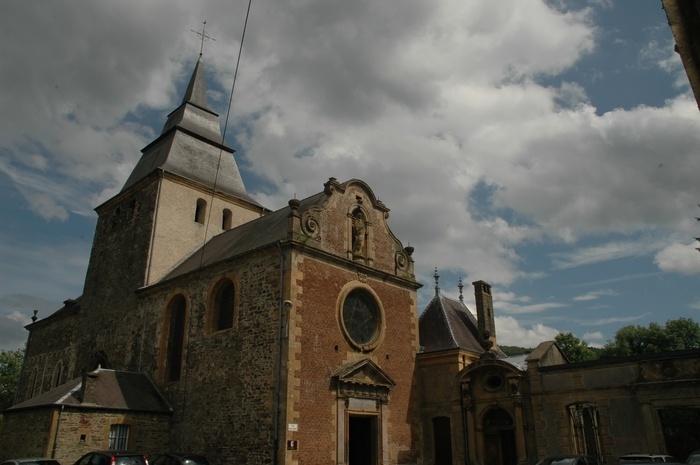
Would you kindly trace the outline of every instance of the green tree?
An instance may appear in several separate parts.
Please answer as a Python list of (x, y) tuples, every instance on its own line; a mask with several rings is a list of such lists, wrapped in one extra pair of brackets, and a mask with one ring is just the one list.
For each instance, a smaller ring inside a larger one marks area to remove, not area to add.
[(675, 320), (668, 320), (665, 327), (669, 340), (669, 350), (680, 350), (700, 348), (700, 324), (689, 318), (682, 317)]
[(24, 348), (13, 350), (4, 350), (0, 351), (0, 410), (8, 408), (13, 404), (16, 390), (19, 380), (24, 354)]
[(571, 332), (559, 333), (555, 338), (555, 340), (558, 345), (566, 355), (571, 362), (579, 362), (598, 359), (598, 355), (589, 347), (587, 342), (578, 338)]
[(628, 325), (621, 328), (615, 333), (615, 337), (604, 346), (601, 352), (601, 357), (605, 358), (638, 355), (686, 349), (700, 348), (700, 324), (688, 318), (681, 318), (674, 320), (668, 320), (664, 326), (652, 322), (648, 327), (637, 325)]

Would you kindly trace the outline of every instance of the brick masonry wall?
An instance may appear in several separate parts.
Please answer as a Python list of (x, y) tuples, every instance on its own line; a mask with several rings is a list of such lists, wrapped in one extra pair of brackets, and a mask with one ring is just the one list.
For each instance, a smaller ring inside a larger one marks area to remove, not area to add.
[[(299, 440), (299, 451), (291, 454), (291, 460), (301, 464), (336, 464), (336, 439), (339, 421), (346, 421), (336, 416), (336, 398), (332, 377), (339, 368), (369, 357), (396, 382), (390, 393), (388, 408), (388, 437), (390, 463), (411, 463), (417, 460), (416, 414), (414, 377), (415, 355), (417, 348), (417, 324), (415, 291), (366, 275), (349, 264), (344, 268), (307, 257), (298, 256), (294, 261), (296, 269), (292, 285), (292, 299), (294, 306), (290, 320), (290, 344), (292, 352), (288, 399), (289, 423), (298, 423), (298, 432), (287, 432), (287, 439)], [(363, 354), (356, 350), (344, 336), (339, 323), (340, 293), (345, 286), (362, 283), (371, 287), (377, 295), (383, 307), (384, 338), (381, 344), (369, 353)]]

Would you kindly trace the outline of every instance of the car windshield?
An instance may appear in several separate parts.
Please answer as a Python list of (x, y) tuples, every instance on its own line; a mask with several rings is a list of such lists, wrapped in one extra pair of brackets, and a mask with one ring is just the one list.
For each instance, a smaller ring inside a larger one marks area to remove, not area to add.
[(145, 465), (148, 463), (144, 459), (144, 457), (139, 455), (135, 455), (133, 456), (117, 456), (114, 461), (114, 465)]

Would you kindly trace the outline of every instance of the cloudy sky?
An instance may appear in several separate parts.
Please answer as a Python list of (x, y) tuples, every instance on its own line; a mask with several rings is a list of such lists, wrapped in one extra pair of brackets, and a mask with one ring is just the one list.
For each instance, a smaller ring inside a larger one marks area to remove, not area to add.
[[(441, 292), (456, 298), (458, 278), (464, 279), (466, 301), (472, 301), (472, 281), (483, 279), (493, 284), (499, 343), (529, 347), (567, 330), (595, 345), (605, 344), (622, 325), (660, 323), (683, 316), (700, 320), (700, 258), (692, 238), (699, 235), (700, 113), (692, 96), (659, 0), (430, 0), (253, 0), (227, 130), (249, 192), (271, 210), (320, 191), (328, 177), (364, 179), (391, 210), (390, 225), (402, 242), (414, 246), (421, 309), (435, 293), (434, 270), (438, 268)], [(115, 2), (5, 0), (0, 21), (0, 103), (0, 218), (0, 350), (23, 345), (33, 309), (46, 318), (67, 299), (80, 296), (97, 216), (92, 209), (119, 191), (144, 147), (159, 134), (167, 114), (179, 104), (200, 49), (197, 31), (206, 19), (207, 33), (216, 40), (203, 44), (211, 107), (225, 119), (248, 1), (130, 0)]]

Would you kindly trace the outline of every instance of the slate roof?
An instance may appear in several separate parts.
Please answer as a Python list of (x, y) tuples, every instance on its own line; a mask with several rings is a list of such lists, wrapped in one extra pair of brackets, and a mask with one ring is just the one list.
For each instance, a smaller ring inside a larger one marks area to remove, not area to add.
[(37, 408), (63, 405), (67, 407), (112, 410), (123, 410), (143, 412), (166, 413), (172, 413), (172, 408), (156, 387), (149, 377), (142, 373), (119, 371), (104, 369), (98, 369), (90, 374), (97, 376), (97, 382), (93, 403), (84, 403), (81, 397), (83, 380), (81, 378), (75, 379), (44, 393), (9, 408), (6, 412)]
[(222, 136), (218, 115), (209, 109), (207, 103), (203, 61), (200, 54), (181, 105), (170, 114), (159, 137), (142, 150), (143, 154), (123, 187), (122, 193), (155, 171), (162, 170), (193, 181), (220, 192), (231, 195), (254, 205), (262, 207), (247, 193), (233, 154), (234, 150), (225, 143)]
[(485, 352), (478, 339), (478, 324), (476, 318), (463, 302), (445, 297), (438, 291), (419, 318), (419, 331), (420, 343), (424, 353), (458, 348), (481, 354)]
[[(241, 254), (274, 245), (277, 241), (286, 239), (288, 231), (290, 207), (288, 206), (229, 230), (214, 237), (202, 247), (185, 260), (166, 276), (162, 280), (168, 280), (195, 270), (201, 267), (213, 264)], [(323, 204), (328, 197), (323, 191), (300, 201), (298, 209), (300, 215), (310, 207)]]

